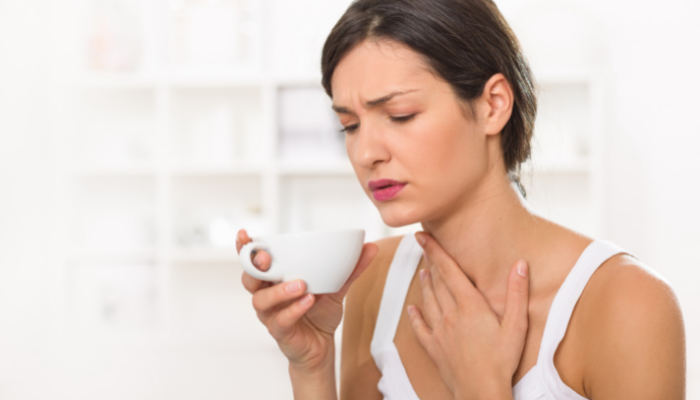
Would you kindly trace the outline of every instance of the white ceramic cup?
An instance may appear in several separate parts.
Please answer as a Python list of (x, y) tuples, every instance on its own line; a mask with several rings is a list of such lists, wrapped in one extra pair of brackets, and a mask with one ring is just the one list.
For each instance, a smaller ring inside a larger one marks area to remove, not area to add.
[[(243, 269), (254, 278), (266, 281), (279, 282), (286, 282), (298, 279), (303, 280), (307, 286), (307, 293), (319, 294), (326, 293), (334, 293), (340, 290), (352, 273), (360, 257), (364, 241), (365, 230), (360, 229), (339, 230), (293, 233), (255, 237), (241, 248), (239, 256)], [(268, 271), (261, 271), (252, 264), (251, 252), (255, 250), (265, 250), (270, 254), (272, 261)]]

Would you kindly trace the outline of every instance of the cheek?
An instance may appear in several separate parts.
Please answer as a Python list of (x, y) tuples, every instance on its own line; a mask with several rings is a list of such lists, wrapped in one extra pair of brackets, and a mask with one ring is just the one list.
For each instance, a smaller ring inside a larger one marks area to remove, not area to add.
[(423, 133), (412, 142), (412, 148), (410, 160), (406, 159), (404, 163), (410, 169), (414, 184), (412, 200), (415, 216), (423, 221), (433, 218), (452, 209), (468, 192), (474, 188), (486, 173), (488, 163), (486, 145), (474, 131), (462, 121), (458, 122), (434, 124), (431, 128), (424, 127)]
[(440, 185), (447, 183), (461, 182), (480, 162), (482, 149), (477, 137), (463, 121), (450, 122), (446, 121), (431, 124), (428, 126), (418, 127), (410, 153), (413, 160), (412, 169), (421, 176), (424, 184), (434, 183)]

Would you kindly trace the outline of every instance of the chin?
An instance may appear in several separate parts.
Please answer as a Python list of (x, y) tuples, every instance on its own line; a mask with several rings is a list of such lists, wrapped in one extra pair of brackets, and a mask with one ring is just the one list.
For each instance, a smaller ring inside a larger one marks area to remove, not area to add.
[(378, 207), (383, 223), (392, 228), (396, 228), (421, 222), (421, 218), (414, 212), (408, 212), (398, 207), (398, 204), (389, 204)]

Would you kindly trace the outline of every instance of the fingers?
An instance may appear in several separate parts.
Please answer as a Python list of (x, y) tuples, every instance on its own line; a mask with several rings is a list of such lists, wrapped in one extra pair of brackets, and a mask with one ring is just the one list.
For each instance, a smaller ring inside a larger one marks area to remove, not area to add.
[(300, 280), (296, 280), (272, 286), (255, 292), (252, 299), (254, 308), (261, 319), (266, 319), (271, 310), (283, 303), (297, 298), (305, 292), (306, 286), (304, 282)]
[(259, 290), (260, 290), (273, 285), (273, 282), (262, 281), (252, 277), (247, 272), (243, 272), (241, 281), (244, 287), (249, 293), (253, 294)]
[[(269, 282), (262, 281), (255, 278), (244, 272), (241, 279), (244, 287), (249, 293), (253, 294), (261, 289), (271, 286)], [(252, 261), (255, 266), (262, 271), (267, 271), (271, 265), (271, 255), (265, 251), (259, 251), (251, 254), (253, 258)], [(245, 230), (243, 229), (238, 231), (236, 238), (236, 249), (239, 254), (242, 246), (252, 241)]]
[(242, 229), (238, 231), (236, 238), (236, 248), (238, 253), (240, 253), (240, 251), (241, 247), (251, 241), (247, 233), (244, 229)]
[(429, 347), (431, 347), (432, 337), (432, 331), (427, 325), (419, 309), (412, 305), (408, 305), (407, 310), (412, 328), (418, 340), (423, 347), (430, 353)]
[(426, 257), (430, 264), (438, 269), (440, 274), (444, 277), (444, 282), (453, 294), (458, 297), (471, 289), (472, 291), (476, 290), (473, 285), (449, 254), (447, 254), (437, 241), (430, 235), (424, 232), (416, 232), (416, 239), (423, 249)]
[(440, 308), (432, 286), (430, 273), (427, 269), (423, 269), (419, 272), (419, 276), (421, 283), (423, 298), (424, 309), (429, 323), (431, 327), (435, 327), (440, 321), (442, 314), (442, 312)]
[(315, 295), (308, 293), (277, 313), (273, 323), (269, 328), (272, 335), (276, 338), (281, 339), (290, 328), (294, 326), (305, 313), (312, 307), (315, 302)]
[(363, 272), (365, 271), (377, 254), (379, 250), (378, 246), (373, 243), (364, 243), (361, 254), (354, 271), (343, 286), (337, 293), (330, 295), (333, 298), (338, 301), (342, 301), (344, 298), (353, 282), (360, 277)]
[(520, 260), (512, 267), (508, 278), (505, 311), (502, 324), (505, 329), (511, 332), (523, 334), (523, 338), (527, 331), (528, 325), (529, 278), (528, 267), (526, 261)]
[(446, 283), (444, 278), (440, 272), (440, 269), (431, 264), (428, 282), (425, 286), (431, 286), (440, 308), (442, 314), (453, 313), (457, 307), (457, 303), (455, 297)]
[[(244, 287), (249, 293), (254, 294), (257, 290), (270, 285), (265, 285), (267, 282), (254, 278), (244, 271), (242, 277), (242, 282)], [(259, 269), (263, 271), (267, 271), (271, 265), (271, 257), (268, 252), (262, 251), (258, 251), (253, 260), (254, 265)]]
[[(251, 251), (252, 260), (253, 264), (259, 269), (266, 272), (269, 268), (271, 263), (271, 257), (267, 252), (263, 251)], [(252, 240), (244, 229), (238, 231), (236, 238), (236, 248), (238, 253), (240, 253), (241, 248), (246, 244), (252, 241)]]
[(459, 266), (455, 262), (442, 248), (437, 241), (428, 234), (424, 232), (416, 232), (416, 239), (423, 248), (425, 257), (431, 267), (431, 278), (441, 305), (449, 307), (456, 305), (455, 301), (467, 294), (469, 289), (476, 290)]
[(270, 254), (264, 250), (260, 250), (251, 254), (254, 254), (252, 262), (258, 269), (262, 271), (266, 271), (270, 268), (272, 260)]

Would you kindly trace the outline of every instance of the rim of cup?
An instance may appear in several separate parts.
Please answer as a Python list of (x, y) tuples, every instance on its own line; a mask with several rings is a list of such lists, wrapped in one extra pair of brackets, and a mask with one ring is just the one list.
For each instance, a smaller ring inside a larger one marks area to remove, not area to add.
[(277, 237), (296, 236), (310, 234), (322, 234), (345, 233), (349, 233), (356, 232), (365, 231), (365, 229), (359, 228), (342, 228), (340, 229), (332, 229), (316, 230), (295, 232), (291, 232), (276, 234), (257, 235), (250, 238), (253, 240), (262, 238), (273, 237)]

